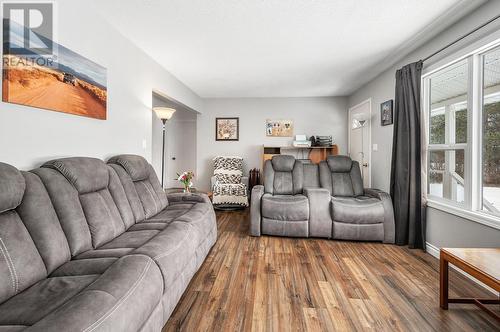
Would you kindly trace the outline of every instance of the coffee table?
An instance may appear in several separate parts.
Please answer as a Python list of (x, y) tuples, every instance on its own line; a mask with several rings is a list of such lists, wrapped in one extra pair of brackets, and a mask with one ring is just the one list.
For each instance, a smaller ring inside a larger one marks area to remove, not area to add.
[(500, 304), (500, 299), (458, 298), (449, 298), (448, 267), (450, 263), (500, 293), (500, 248), (442, 248), (440, 251), (440, 307), (447, 311), (449, 303), (468, 303), (476, 305), (498, 320), (500, 321), (500, 316), (485, 306), (485, 304)]

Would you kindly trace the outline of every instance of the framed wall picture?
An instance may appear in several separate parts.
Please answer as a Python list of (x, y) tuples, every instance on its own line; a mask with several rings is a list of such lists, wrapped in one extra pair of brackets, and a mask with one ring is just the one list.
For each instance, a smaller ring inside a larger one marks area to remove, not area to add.
[(392, 125), (393, 123), (393, 99), (386, 101), (381, 104), (381, 125), (383, 126)]
[(239, 141), (239, 117), (234, 117), (232, 118), (216, 118), (216, 141)]
[(266, 136), (275, 137), (293, 137), (293, 133), (294, 129), (293, 122), (292, 120), (271, 120), (267, 119), (266, 122)]
[[(7, 19), (4, 23), (3, 43), (4, 47), (3, 57), (2, 102), (10, 103), (104, 120), (107, 118), (107, 72), (106, 68), (71, 50), (53, 41), (50, 36), (43, 36), (29, 28), (14, 21)], [(24, 34), (28, 32), (38, 40), (35, 45), (50, 45), (49, 49), (33, 48), (28, 48)]]

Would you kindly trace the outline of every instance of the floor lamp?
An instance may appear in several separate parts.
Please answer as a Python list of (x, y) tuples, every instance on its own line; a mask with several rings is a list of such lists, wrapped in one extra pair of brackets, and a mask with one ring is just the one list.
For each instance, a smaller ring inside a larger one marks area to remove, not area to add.
[(161, 176), (161, 180), (162, 188), (164, 188), (164, 176), (165, 156), (165, 152), (166, 130), (166, 122), (171, 119), (176, 110), (172, 108), (162, 107), (154, 107), (153, 110), (158, 118), (162, 121), (163, 127), (163, 131), (162, 152), (162, 159)]

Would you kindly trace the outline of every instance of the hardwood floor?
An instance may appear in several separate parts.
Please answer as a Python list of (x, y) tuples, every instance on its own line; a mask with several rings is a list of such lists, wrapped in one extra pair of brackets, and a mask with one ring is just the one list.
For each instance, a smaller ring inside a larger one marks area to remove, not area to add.
[[(218, 212), (219, 239), (201, 268), (192, 281), (164, 329), (166, 331), (360, 331), (368, 330), (387, 331), (500, 331), (498, 323), (473, 305), (451, 305), (449, 311), (442, 311), (439, 307), (439, 263), (437, 259), (418, 250), (378, 243), (346, 242), (322, 239), (295, 239), (264, 236), (256, 238), (248, 236), (248, 211), (234, 212)], [(472, 282), (450, 269), (450, 296), (492, 296)]]

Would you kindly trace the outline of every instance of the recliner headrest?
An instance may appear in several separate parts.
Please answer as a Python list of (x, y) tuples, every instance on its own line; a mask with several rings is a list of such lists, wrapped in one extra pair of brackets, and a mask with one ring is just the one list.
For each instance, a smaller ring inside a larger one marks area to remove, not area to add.
[(331, 172), (338, 173), (346, 173), (351, 171), (352, 165), (352, 160), (350, 157), (346, 156), (328, 156), (327, 159), (327, 163), (331, 171)]
[(149, 178), (149, 164), (146, 159), (141, 156), (137, 155), (132, 155), (124, 154), (122, 155), (114, 156), (108, 160), (108, 164), (109, 163), (117, 164), (123, 167), (130, 176), (133, 181), (140, 181)]
[(108, 167), (102, 160), (88, 157), (72, 157), (70, 158), (65, 158), (48, 161), (41, 166), (43, 168), (50, 168), (58, 171), (75, 187), (79, 194), (83, 194), (98, 191), (108, 187), (109, 181), (109, 172)]
[(295, 164), (295, 157), (288, 155), (274, 155), (271, 160), (273, 168), (275, 171), (284, 172), (292, 172)]
[(0, 163), (0, 213), (17, 208), (21, 203), (24, 196), (26, 185), (25, 180), (23, 176), (19, 170), (12, 166), (4, 163)]

